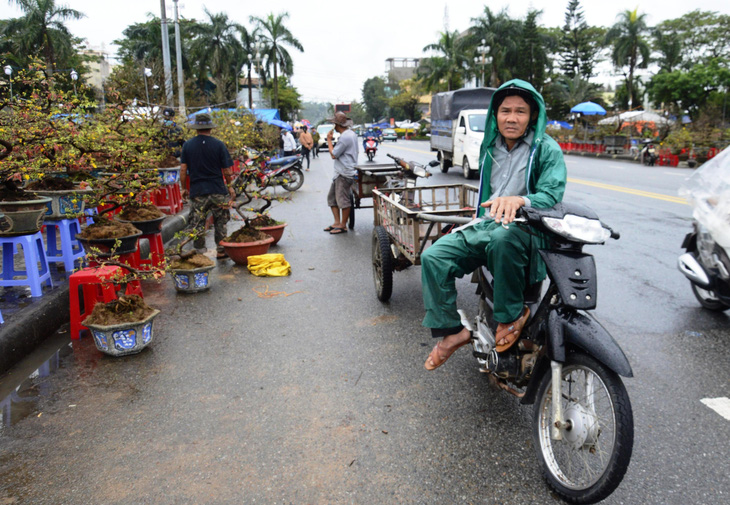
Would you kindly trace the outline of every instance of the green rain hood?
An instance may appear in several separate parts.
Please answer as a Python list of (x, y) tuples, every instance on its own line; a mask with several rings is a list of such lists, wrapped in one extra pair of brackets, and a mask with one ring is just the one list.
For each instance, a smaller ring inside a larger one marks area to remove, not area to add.
[[(494, 98), (500, 90), (510, 87), (517, 87), (529, 92), (540, 108), (536, 122), (527, 128), (533, 128), (534, 134), (526, 174), (527, 196), (530, 200), (533, 207), (540, 208), (549, 208), (562, 200), (566, 182), (566, 169), (561, 149), (557, 143), (545, 133), (547, 119), (544, 101), (542, 97), (530, 83), (519, 79), (515, 79), (504, 83), (492, 97), (487, 116), (485, 127), (485, 135), (480, 150), (479, 162), (480, 170), (480, 177), (479, 204), (488, 201), (491, 195), (492, 150), (497, 140), (500, 136), (497, 125), (496, 111), (494, 109)], [(479, 207), (478, 216), (483, 216), (486, 209)]]

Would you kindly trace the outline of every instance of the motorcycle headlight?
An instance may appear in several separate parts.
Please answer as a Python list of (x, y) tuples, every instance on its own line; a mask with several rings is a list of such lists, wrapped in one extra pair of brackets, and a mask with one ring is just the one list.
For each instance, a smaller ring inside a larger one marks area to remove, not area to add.
[(559, 235), (575, 241), (592, 244), (603, 244), (610, 236), (610, 232), (604, 228), (598, 220), (591, 219), (569, 214), (560, 219), (547, 217), (542, 218), (544, 225), (551, 231)]

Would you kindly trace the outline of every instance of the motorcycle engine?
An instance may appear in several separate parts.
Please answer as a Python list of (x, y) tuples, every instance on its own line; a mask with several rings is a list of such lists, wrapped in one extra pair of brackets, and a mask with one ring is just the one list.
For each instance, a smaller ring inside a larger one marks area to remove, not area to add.
[(726, 250), (725, 250), (716, 243), (707, 229), (700, 225), (697, 226), (697, 249), (700, 261), (705, 267), (717, 270), (721, 278), (725, 280), (730, 279), (730, 259)]

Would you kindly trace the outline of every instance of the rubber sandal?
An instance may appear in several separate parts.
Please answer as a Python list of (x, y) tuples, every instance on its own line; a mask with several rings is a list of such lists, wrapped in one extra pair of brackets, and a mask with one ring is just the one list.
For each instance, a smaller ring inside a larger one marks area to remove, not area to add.
[(530, 315), (530, 311), (528, 307), (525, 307), (522, 315), (516, 321), (507, 324), (503, 323), (499, 323), (495, 337), (495, 342), (498, 342), (505, 338), (508, 338), (510, 335), (514, 337), (506, 343), (501, 345), (496, 345), (495, 350), (500, 353), (505, 351), (512, 347), (517, 341), (526, 322)]
[(347, 228), (333, 227), (331, 231), (328, 233), (335, 235), (340, 234), (347, 233)]
[(450, 351), (444, 349), (440, 346), (441, 340), (436, 344), (424, 364), (425, 368), (430, 371), (434, 370), (444, 364), (456, 350), (470, 342), (472, 338), (462, 343)]
[(328, 232), (332, 231), (332, 230), (337, 227), (331, 226), (329, 226), (324, 229), (323, 230), (323, 231)]

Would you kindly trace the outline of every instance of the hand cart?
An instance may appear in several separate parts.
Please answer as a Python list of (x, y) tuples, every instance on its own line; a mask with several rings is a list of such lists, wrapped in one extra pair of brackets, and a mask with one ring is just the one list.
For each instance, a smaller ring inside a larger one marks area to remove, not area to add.
[[(420, 256), (429, 245), (449, 231), (451, 227), (444, 218), (455, 217), (455, 221), (463, 222), (465, 218), (473, 217), (478, 204), (478, 188), (465, 184), (452, 184), (382, 190), (372, 189), (375, 225), (372, 237), (372, 257), (374, 281), (378, 300), (387, 301), (392, 293), (392, 275), (394, 270), (402, 270), (411, 265), (420, 265)], [(438, 217), (440, 221), (431, 221), (424, 219), (431, 216)]]
[(355, 210), (362, 208), (373, 208), (373, 205), (367, 206), (362, 205), (362, 198), (373, 198), (373, 189), (386, 187), (390, 177), (398, 176), (401, 172), (394, 163), (387, 163), (385, 164), (377, 164), (357, 165), (354, 167), (358, 172), (358, 176), (352, 192), (351, 199), (352, 205), (348, 222), (349, 229), (354, 229), (355, 221)]

